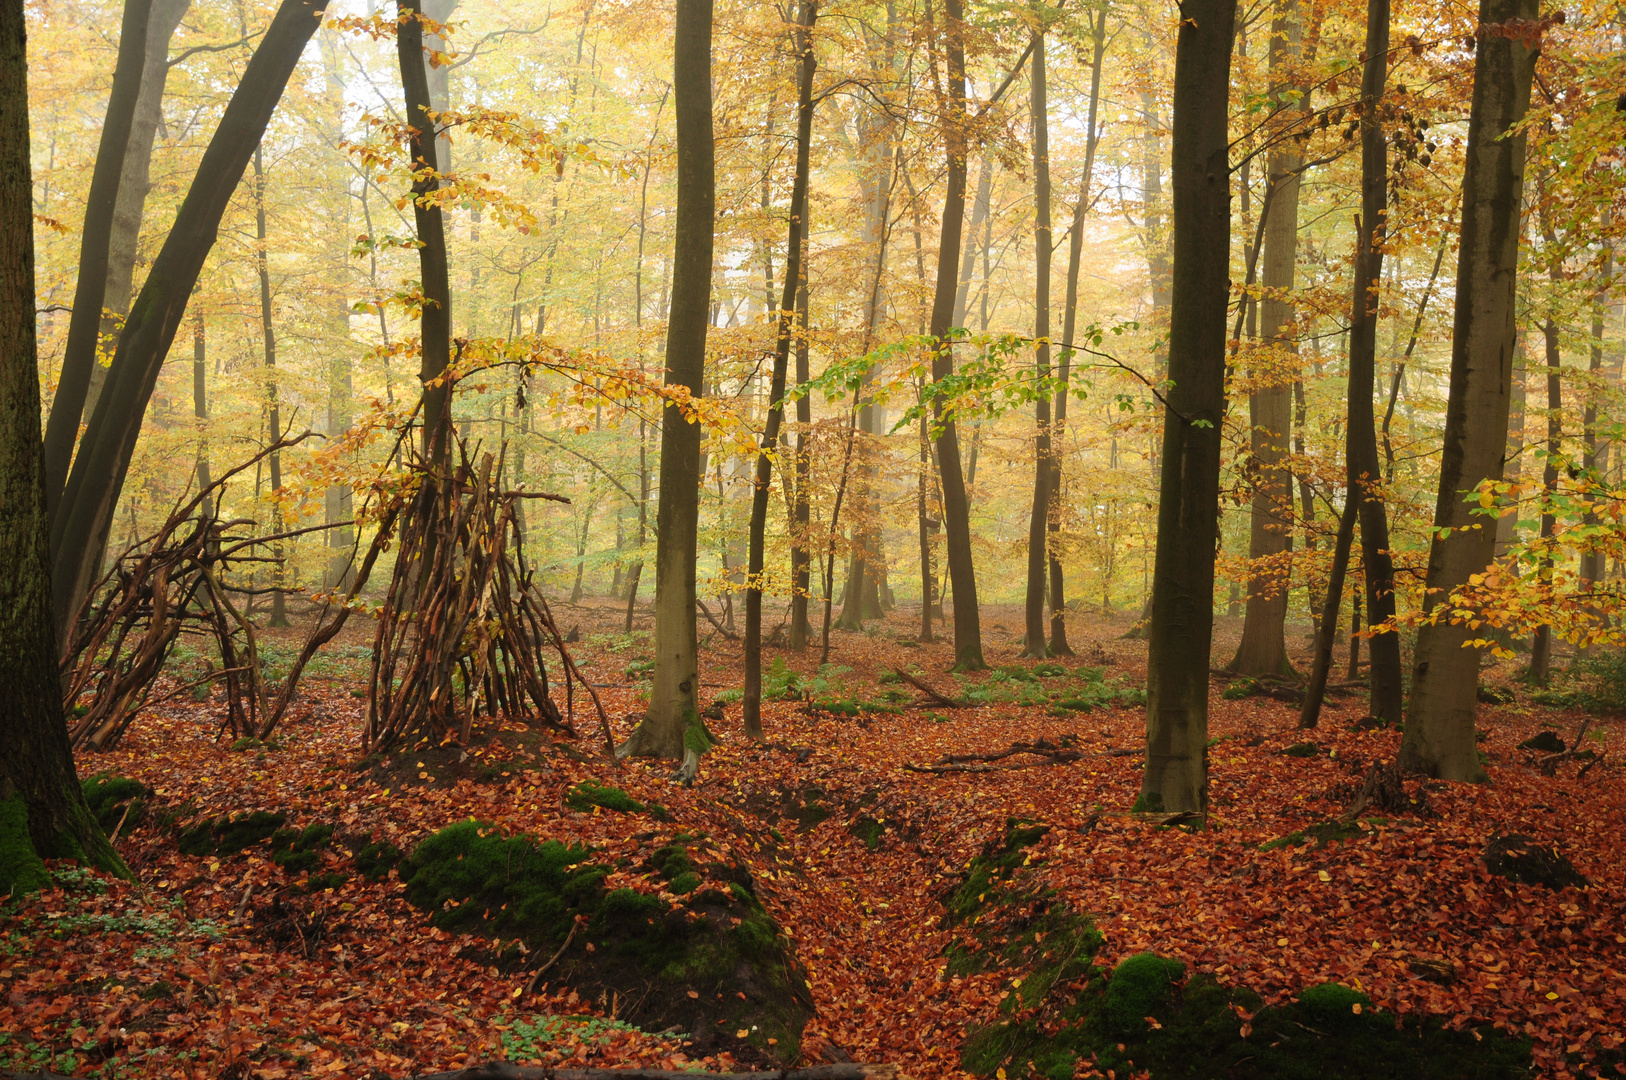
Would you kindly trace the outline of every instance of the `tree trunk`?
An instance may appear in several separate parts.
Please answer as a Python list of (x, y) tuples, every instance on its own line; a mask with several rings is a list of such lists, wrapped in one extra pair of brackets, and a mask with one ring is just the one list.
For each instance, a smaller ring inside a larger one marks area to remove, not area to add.
[(1061, 451), (1065, 437), (1069, 394), (1071, 347), (1077, 328), (1078, 290), (1081, 265), (1084, 220), (1090, 205), (1094, 161), (1099, 142), (1098, 116), (1106, 38), (1108, 7), (1103, 3), (1098, 12), (1089, 16), (1093, 46), (1083, 174), (1069, 233), (1069, 251), (1064, 308), (1063, 340), (1058, 369), (1059, 386), (1055, 400), (1051, 488), (1052, 510), (1048, 528), (1050, 628), (1049, 651), (1052, 656), (1074, 656), (1067, 639), (1065, 585), (1060, 543), (1062, 486)]
[[(1386, 80), (1389, 33), (1389, 0), (1369, 0), (1362, 93), (1362, 212), (1358, 227), (1354, 285), (1349, 330), (1349, 378), (1346, 447), (1347, 487), (1360, 490), (1359, 510), (1368, 626), (1383, 627), (1395, 614), (1394, 579), (1374, 413), (1376, 339), (1387, 209), (1387, 140), (1380, 114)], [(1399, 633), (1379, 630), (1371, 636), (1370, 715), (1398, 724), (1401, 718), (1403, 696)]]
[[(811, 397), (803, 393), (796, 402), (798, 428), (795, 449), (795, 496), (792, 514), (792, 588), (790, 648), (798, 653), (806, 650), (812, 634), (808, 613), (811, 578), (810, 534), (811, 528), (811, 510), (808, 486), (811, 463), (809, 443), (811, 423)], [(804, 205), (803, 264), (797, 291), (796, 381), (799, 385), (810, 381), (808, 276), (806, 262), (806, 233), (810, 227), (810, 218)]]
[[(1590, 380), (1583, 412), (1583, 467), (1589, 478), (1602, 478), (1608, 471), (1608, 443), (1599, 438), (1597, 430), (1600, 392), (1605, 380), (1604, 361), (1605, 306), (1614, 275), (1613, 248), (1605, 248), (1599, 286), (1592, 299), (1591, 306), (1589, 369)], [(1582, 592), (1589, 592), (1604, 576), (1604, 553), (1598, 550), (1583, 551), (1580, 560), (1579, 575)], [(1598, 519), (1595, 512), (1589, 511), (1585, 517), (1585, 524), (1595, 525)]]
[(413, 126), (408, 149), (414, 173), (412, 195), (422, 288), (420, 380), (422, 387), (423, 457), (433, 468), (442, 462), (447, 452), (442, 417), (451, 402), (451, 385), (443, 382), (432, 385), (449, 367), (452, 320), (448, 260), (442, 209), (429, 197), (439, 186), (438, 135), (428, 114), (435, 109), (425, 71), (425, 41), (422, 0), (396, 0), (401, 20), (398, 32), (398, 54), (408, 123)]
[[(335, 162), (328, 173), (329, 197), (339, 195), (339, 209), (330, 219), (327, 258), (334, 281), (341, 283), (341, 291), (328, 309), (330, 321), (325, 433), (330, 446), (345, 436), (353, 421), (353, 368), (349, 302), (342, 285), (348, 281), (350, 220), (349, 215), (350, 192), (348, 174), (344, 162)], [(354, 578), (355, 527), (338, 523), (353, 520), (353, 491), (347, 482), (330, 485), (323, 494), (328, 558), (322, 581), (325, 589), (348, 591)], [(321, 38), (331, 135), (335, 140), (342, 136), (344, 99), (343, 70), (339, 63), (337, 33), (330, 31)], [(515, 460), (515, 470), (523, 468), (522, 458)]]
[[(1045, 52), (1043, 27), (1034, 36), (1031, 61), (1030, 96), (1035, 212), (1035, 313), (1034, 336), (1037, 340), (1035, 374), (1037, 385), (1043, 387), (1050, 377), (1050, 290), (1052, 235)], [(1052, 512), (1052, 481), (1058, 470), (1052, 443), (1050, 396), (1042, 392), (1035, 403), (1035, 458), (1032, 508), (1030, 517), (1023, 656), (1041, 658), (1049, 655), (1044, 616), (1046, 585), (1048, 533)]]
[[(1265, 217), (1260, 335), (1268, 358), (1249, 373), (1254, 386), (1249, 398), (1251, 507), (1249, 545), (1249, 577), (1241, 641), (1229, 668), (1244, 675), (1288, 675), (1292, 670), (1285, 644), (1294, 509), (1287, 441), (1291, 424), (1291, 375), (1282, 355), (1296, 353), (1295, 312), (1288, 295), (1295, 287), (1300, 170), (1303, 158), (1297, 141), (1278, 133), (1278, 141), (1267, 157), (1267, 194), (1262, 212)], [(1289, 69), (1298, 59), (1302, 32), (1297, 0), (1279, 0), (1273, 20), (1268, 49), (1273, 99), (1280, 103), (1288, 89)]]
[(44, 460), (48, 509), (55, 518), (72, 461), (92, 375), (97, 359), (103, 302), (107, 286), (110, 243), (121, 178), (142, 81), (152, 0), (125, 0), (117, 60), (86, 205), (73, 307), (65, 343), (61, 374), (44, 435)]
[(20, 894), (49, 884), (41, 857), (74, 857), (128, 877), (128, 872), (90, 815), (75, 770), (63, 714), (53, 619), (37, 360), (33, 234), (25, 17), (23, 0), (0, 0), (0, 191), (9, 194), (0, 201), (0, 558), (8, 570), (0, 579), (0, 689), (0, 827), (7, 848), (0, 855), (0, 893)]
[(772, 465), (770, 454), (777, 445), (783, 420), (787, 373), (795, 326), (793, 314), (798, 286), (802, 278), (803, 216), (807, 200), (812, 122), (814, 106), (812, 84), (816, 63), (811, 34), (817, 16), (818, 0), (803, 0), (796, 44), (800, 62), (796, 140), (796, 159), (790, 207), (783, 288), (777, 321), (777, 338), (769, 395), (769, 407), (756, 464), (750, 521), (745, 604), (743, 722), (747, 737), (761, 742), (761, 662), (762, 578), (765, 566), (765, 533)]
[[(970, 223), (967, 232), (973, 238), (977, 237), (988, 221), (991, 206), (992, 162), (986, 155), (980, 162), (978, 179), (972, 204)], [(956, 291), (955, 306), (951, 326), (964, 328), (972, 280), (979, 248), (974, 244), (967, 244), (964, 248)]]
[[(953, 374), (953, 347), (946, 339), (953, 313), (963, 224), (966, 175), (966, 124), (964, 26), (961, 0), (945, 0), (944, 34), (947, 58), (948, 114), (944, 122), (947, 175), (930, 334), (937, 342), (932, 364), (933, 379), (940, 381)], [(934, 399), (934, 419), (939, 429), (936, 444), (942, 486), (949, 575), (954, 605), (955, 670), (965, 671), (984, 670), (974, 564), (972, 556), (968, 498), (960, 460), (958, 436), (953, 417), (944, 417), (939, 399)]]
[[(208, 489), (212, 482), (208, 450), (207, 428), (209, 417), (207, 386), (207, 353), (206, 330), (203, 315), (200, 309), (194, 313), (193, 394), (194, 418), (198, 423), (199, 435), (195, 467), (198, 490)], [(206, 520), (214, 517), (213, 498), (206, 498), (200, 506), (200, 514)]]
[[(671, 302), (666, 346), (666, 384), (698, 398), (703, 394), (706, 340), (709, 326), (715, 210), (715, 184), (711, 81), (712, 0), (676, 0), (673, 92), (677, 135), (677, 193)], [(657, 533), (654, 653), (655, 668), (649, 708), (641, 724), (617, 754), (684, 758), (686, 732), (698, 719), (698, 652), (695, 622), (701, 426), (674, 403), (663, 408)]]
[[(1547, 453), (1543, 473), (1543, 493), (1548, 501), (1554, 497), (1558, 481), (1558, 456), (1561, 452), (1562, 420), (1561, 356), (1558, 327), (1550, 309), (1542, 327), (1545, 351), (1547, 406)], [(1552, 647), (1551, 625), (1544, 623), (1537, 627), (1533, 638), (1528, 676), (1529, 681), (1538, 686), (1545, 686), (1549, 683)], [(1556, 530), (1556, 517), (1549, 503), (1544, 509), (1540, 521), (1540, 539), (1550, 541)], [(1551, 553), (1542, 556), (1538, 566), (1538, 581), (1543, 588), (1551, 588), (1553, 562)], [(1562, 270), (1555, 265), (1550, 271), (1556, 283), (1562, 280)], [(1548, 243), (1556, 248), (1556, 241), (1549, 232)]]
[[(162, 121), (162, 99), (169, 69), (168, 50), (173, 33), (190, 5), (190, 0), (154, 0), (149, 17), (144, 65), (137, 102), (122, 167), (108, 247), (107, 277), (98, 347), (105, 353), (116, 344), (119, 328), (128, 313), (133, 290), (133, 279), (145, 201), (150, 189), (150, 166), (155, 138)], [(98, 361), (93, 367), (83, 412), (93, 413), (108, 370)]]
[(1325, 605), (1317, 620), (1312, 665), (1298, 722), (1299, 729), (1316, 728), (1332, 661), (1332, 652), (1337, 630), (1337, 622), (1342, 603), (1343, 588), (1358, 510), (1358, 490), (1346, 493), (1346, 504), (1340, 516), (1332, 563), (1325, 595)]
[[(1469, 511), (1481, 481), (1501, 479), (1509, 405), (1525, 138), (1519, 126), (1528, 104), (1537, 52), (1522, 41), (1487, 31), (1477, 47), (1465, 166), (1451, 370), (1432, 547), (1426, 576), (1426, 610), (1440, 619), (1420, 627), (1415, 650), (1411, 696), (1399, 759), (1401, 765), (1440, 779), (1484, 782), (1486, 776), (1477, 755), (1474, 724), (1481, 650), (1466, 645), (1475, 632), (1438, 608), (1451, 592), (1485, 569), (1494, 553), (1495, 529), (1476, 528), (1483, 520)], [(1480, 0), (1480, 27), (1537, 18), (1536, 0)]]
[[(253, 159), (256, 217), (256, 264), (259, 286), (263, 341), (265, 406), (267, 415), (266, 434), (268, 445), (274, 445), (282, 438), (276, 353), (276, 341), (273, 321), (271, 288), (268, 264), (268, 238), (265, 208), (265, 183), (262, 147), (256, 147)], [(284, 586), (287, 579), (283, 545), (279, 542), (273, 545), (273, 583), (269, 626), (288, 627)], [(271, 489), (273, 533), (284, 532), (283, 516), (278, 501), (282, 485), (280, 453), (274, 450), (267, 458)]]
[(59, 640), (63, 640), (98, 571), (122, 485), (140, 429), (144, 412), (200, 271), (216, 237), (220, 221), (308, 40), (319, 24), (317, 0), (284, 0), (253, 54), (200, 163), (191, 186), (120, 335), (106, 387), (91, 418), (52, 523), (53, 604)]
[(1148, 667), (1147, 756), (1138, 809), (1205, 812), (1207, 804), (1207, 716), (1225, 376), (1230, 237), (1227, 116), (1235, 0), (1189, 0), (1178, 32), (1173, 105), (1173, 272), (1169, 344), (1169, 387), (1166, 400)]

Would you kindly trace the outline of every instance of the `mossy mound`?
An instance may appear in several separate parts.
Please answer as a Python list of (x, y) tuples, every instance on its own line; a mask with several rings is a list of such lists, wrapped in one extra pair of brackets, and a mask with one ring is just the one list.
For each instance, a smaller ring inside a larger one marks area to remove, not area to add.
[(1517, 744), (1517, 749), (1549, 753), (1561, 753), (1568, 748), (1562, 738), (1552, 731), (1545, 730)]
[(1429, 1017), (1396, 1018), (1353, 989), (1332, 983), (1308, 988), (1294, 1002), (1267, 1008), (1251, 990), (1221, 986), (1207, 973), (1186, 978), (1184, 964), (1149, 952), (1127, 957), (1109, 974), (1093, 963), (1103, 941), (1086, 914), (1073, 911), (1041, 883), (1032, 846), (1049, 828), (1032, 820), (1010, 819), (1003, 834), (973, 860), (961, 885), (945, 897), (948, 923), (961, 931), (948, 951), (950, 973), (997, 970), (1010, 974), (1010, 990), (993, 1023), (971, 1033), (961, 1049), (964, 1068), (980, 1076), (1038, 1076), (1067, 1080), (1086, 1062), (1100, 1074), (1149, 1075), (1155, 1080), (1230, 1077), (1335, 1080), (1374, 1077), (1423, 1080), (1529, 1078), (1529, 1045), (1492, 1028), (1451, 1032)]
[(378, 841), (365, 844), (355, 851), (353, 858), (356, 868), (368, 881), (379, 881), (386, 877), (391, 869), (395, 868), (405, 854), (393, 844), (386, 841)]
[(109, 836), (123, 821), (123, 830), (126, 834), (140, 823), (145, 814), (147, 798), (151, 796), (151, 789), (135, 780), (106, 773), (100, 773), (84, 779), (81, 783), (85, 799), (92, 816)]
[(227, 816), (203, 821), (182, 832), (177, 840), (181, 853), (196, 856), (232, 854), (270, 838), (282, 828), (286, 821), (286, 814), (261, 810), (240, 816)]
[(1493, 836), (1482, 855), (1482, 860), (1490, 872), (1514, 882), (1541, 885), (1554, 890), (1570, 886), (1586, 888), (1590, 883), (1555, 846), (1541, 844), (1526, 835)]
[(320, 861), (320, 852), (329, 846), (334, 830), (333, 825), (321, 824), (312, 824), (303, 829), (281, 829), (271, 835), (272, 859), (290, 873), (297, 873), (313, 869)]
[(569, 986), (589, 1002), (618, 1003), (621, 1018), (651, 1031), (679, 1025), (705, 1046), (743, 1029), (750, 1044), (789, 1063), (796, 1056), (803, 1027), (814, 1011), (803, 972), (788, 943), (756, 897), (752, 880), (742, 865), (718, 858), (702, 837), (681, 834), (650, 851), (640, 864), (626, 859), (617, 867), (638, 877), (641, 888), (607, 888), (604, 881), (614, 868), (595, 862), (590, 848), (523, 836), (503, 837), (491, 826), (471, 819), (440, 831), (421, 842), (401, 869), (411, 904), (431, 912), (434, 925), (525, 941), (528, 958), (513, 949), (503, 954), (504, 962), (540, 964), (557, 955), (547, 977)]
[(645, 804), (634, 798), (621, 788), (599, 784), (591, 780), (585, 780), (572, 787), (565, 797), (565, 803), (571, 809), (580, 812), (591, 812), (595, 807), (621, 813), (639, 813), (646, 812), (663, 821), (667, 815), (666, 808), (658, 804)]
[(1277, 751), (1277, 756), (1282, 756), (1300, 758), (1306, 758), (1317, 757), (1323, 752), (1320, 746), (1312, 742), (1304, 742), (1291, 745)]

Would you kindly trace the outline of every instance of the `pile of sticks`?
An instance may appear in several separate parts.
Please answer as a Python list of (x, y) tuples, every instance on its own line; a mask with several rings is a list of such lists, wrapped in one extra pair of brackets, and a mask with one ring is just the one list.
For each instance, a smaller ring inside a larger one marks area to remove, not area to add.
[[(477, 715), (517, 719), (574, 734), (574, 684), (579, 682), (591, 695), (608, 737), (609, 727), (596, 692), (576, 668), (555, 621), (524, 560), (521, 530), (515, 526), (518, 502), (529, 497), (568, 502), (563, 496), (502, 489), (502, 457), (487, 452), (474, 464), (463, 439), (448, 439), (446, 463), (432, 469), (420, 461), (408, 466), (420, 475), (418, 488), (400, 514), (400, 538), (394, 571), (378, 616), (364, 746), (372, 753), (406, 741), (469, 741)], [(565, 688), (565, 712), (553, 700), (543, 654), (550, 647), (558, 652)]]

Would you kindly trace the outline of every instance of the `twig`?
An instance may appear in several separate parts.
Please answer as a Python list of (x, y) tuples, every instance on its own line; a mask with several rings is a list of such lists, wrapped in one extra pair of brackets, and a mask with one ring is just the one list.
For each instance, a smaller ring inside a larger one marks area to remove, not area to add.
[(937, 691), (923, 681), (912, 676), (898, 667), (894, 667), (893, 671), (902, 680), (927, 696), (926, 701), (916, 704), (924, 704), (928, 702), (939, 707), (950, 708), (957, 708), (964, 707), (964, 703), (950, 698)]
[(570, 944), (577, 930), (585, 920), (583, 916), (578, 915), (573, 922), (565, 940), (560, 947), (547, 962), (537, 969), (527, 986), (526, 993), (534, 993), (539, 985), (542, 975), (558, 961)]

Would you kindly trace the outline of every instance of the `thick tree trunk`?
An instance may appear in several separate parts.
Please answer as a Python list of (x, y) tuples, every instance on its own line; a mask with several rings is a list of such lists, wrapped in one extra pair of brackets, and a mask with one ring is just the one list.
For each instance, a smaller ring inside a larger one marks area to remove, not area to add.
[(96, 366), (104, 296), (107, 285), (110, 243), (124, 161), (142, 83), (152, 0), (125, 0), (116, 65), (87, 201), (79, 255), (78, 275), (59, 382), (45, 430), (43, 445), (48, 509), (55, 518), (74, 455), (93, 370)]
[(123, 482), (138, 437), (145, 410), (203, 264), (214, 243), (220, 221), (307, 42), (319, 24), (320, 5), (314, 0), (284, 0), (256, 49), (206, 151), (191, 186), (120, 335), (106, 387), (93, 414), (52, 521), (53, 604), (59, 640), (65, 640), (71, 622), (96, 577)]
[[(1347, 485), (1351, 492), (1360, 489), (1359, 507), (1368, 626), (1382, 626), (1395, 615), (1394, 576), (1382, 482), (1383, 472), (1378, 456), (1374, 410), (1376, 337), (1387, 213), (1387, 140), (1380, 114), (1386, 81), (1389, 32), (1389, 0), (1369, 0), (1362, 93), (1362, 213), (1359, 221), (1349, 336), (1349, 381), (1346, 444)], [(1392, 722), (1400, 722), (1403, 696), (1399, 634), (1393, 630), (1374, 633), (1371, 639), (1370, 715)]]
[(129, 874), (88, 812), (76, 774), (63, 715), (53, 620), (38, 382), (25, 16), (23, 0), (0, 0), (0, 566), (0, 669), (7, 674), (0, 682), (0, 830), (8, 834), (0, 858), (0, 894), (23, 893), (48, 884), (40, 857), (75, 857), (120, 874)]
[[(666, 352), (666, 383), (699, 399), (704, 389), (706, 339), (709, 325), (715, 208), (715, 184), (711, 81), (712, 0), (676, 0), (673, 92), (677, 135), (677, 191), (672, 288)], [(699, 683), (695, 617), (701, 426), (671, 402), (663, 410), (657, 531), (654, 655), (655, 667), (649, 708), (643, 721), (617, 753), (674, 758), (685, 756), (685, 732), (698, 721)]]
[(761, 705), (761, 631), (766, 522), (772, 469), (771, 453), (777, 445), (783, 421), (787, 374), (795, 327), (793, 310), (802, 273), (803, 221), (809, 182), (811, 130), (814, 106), (812, 84), (816, 64), (811, 33), (817, 16), (818, 0), (803, 0), (796, 44), (800, 60), (795, 167), (790, 208), (783, 288), (777, 321), (777, 336), (767, 416), (756, 464), (750, 521), (745, 605), (743, 722), (747, 736), (755, 741), (762, 740)]
[[(150, 165), (157, 131), (162, 121), (162, 99), (169, 69), (168, 50), (173, 33), (190, 5), (190, 0), (154, 0), (149, 17), (144, 66), (134, 115), (124, 157), (108, 246), (107, 278), (99, 336), (99, 346), (106, 354), (116, 345), (119, 328), (129, 310), (145, 200), (150, 190)], [(108, 370), (99, 362), (93, 365), (83, 413), (93, 413)]]
[[(1476, 527), (1484, 520), (1470, 512), (1479, 483), (1502, 478), (1511, 378), (1525, 135), (1512, 129), (1523, 120), (1529, 98), (1537, 52), (1521, 41), (1489, 31), (1481, 35), (1477, 49), (1465, 166), (1451, 372), (1432, 545), (1426, 578), (1426, 608), (1440, 619), (1420, 627), (1415, 652), (1411, 696), (1399, 758), (1401, 766), (1446, 780), (1483, 781), (1486, 775), (1477, 755), (1474, 724), (1481, 652), (1467, 644), (1475, 632), (1438, 608), (1451, 592), (1485, 569), (1494, 553), (1495, 530)], [(1480, 27), (1537, 18), (1536, 0), (1480, 0)]]
[[(930, 335), (938, 341), (931, 368), (934, 380), (943, 380), (953, 373), (953, 348), (946, 339), (953, 313), (963, 224), (966, 175), (966, 122), (964, 28), (961, 0), (945, 0), (944, 34), (947, 58), (948, 112), (944, 125), (947, 173)], [(943, 417), (940, 403), (934, 402), (934, 417), (939, 429), (936, 444), (942, 486), (949, 578), (953, 592), (955, 656), (955, 669), (965, 671), (984, 669), (974, 564), (972, 556), (968, 498), (960, 460), (958, 435), (953, 417)]]
[[(1035, 212), (1035, 313), (1034, 336), (1037, 340), (1034, 377), (1041, 387), (1050, 378), (1050, 291), (1052, 235), (1045, 50), (1043, 29), (1033, 37), (1030, 90)], [(1023, 656), (1041, 658), (1049, 655), (1044, 614), (1046, 587), (1048, 533), (1052, 512), (1052, 482), (1058, 470), (1052, 443), (1050, 395), (1041, 392), (1035, 404), (1036, 418), (1033, 498), (1030, 517)]]
[(1071, 347), (1077, 328), (1078, 293), (1084, 224), (1091, 200), (1094, 161), (1099, 142), (1098, 118), (1104, 56), (1107, 43), (1107, 5), (1103, 3), (1098, 12), (1089, 16), (1093, 46), (1083, 176), (1069, 232), (1069, 252), (1064, 307), (1063, 344), (1057, 373), (1060, 385), (1055, 398), (1051, 495), (1053, 507), (1048, 528), (1050, 629), (1049, 650), (1052, 656), (1074, 656), (1067, 639), (1065, 583), (1060, 541), (1063, 490), (1061, 460), (1065, 438), (1069, 394)]
[(1147, 755), (1138, 807), (1145, 810), (1206, 811), (1207, 801), (1207, 714), (1225, 376), (1230, 234), (1227, 117), (1235, 0), (1189, 0), (1178, 32), (1173, 107), (1173, 270), (1169, 346), (1169, 387), (1166, 401), (1148, 668)]
[[(1291, 673), (1285, 642), (1294, 510), (1288, 454), (1292, 374), (1282, 355), (1296, 353), (1295, 313), (1288, 296), (1295, 287), (1300, 170), (1303, 158), (1297, 140), (1281, 137), (1268, 156), (1264, 235), (1260, 336), (1266, 347), (1266, 360), (1250, 373), (1255, 386), (1249, 397), (1251, 500), (1249, 547), (1250, 570), (1242, 636), (1230, 669), (1248, 675)], [(1280, 0), (1274, 16), (1268, 48), (1273, 96), (1280, 102), (1289, 86), (1290, 67), (1297, 61), (1302, 33), (1297, 0)]]
[(409, 154), (414, 172), (412, 195), (422, 288), (420, 380), (423, 384), (422, 431), (424, 460), (432, 466), (440, 464), (447, 452), (442, 416), (451, 403), (451, 385), (435, 382), (449, 367), (452, 320), (448, 260), (442, 210), (429, 196), (439, 187), (438, 135), (428, 114), (435, 109), (425, 71), (425, 39), (421, 0), (397, 0), (398, 13), (403, 17), (398, 30), (398, 54), (408, 123), (412, 125)]

